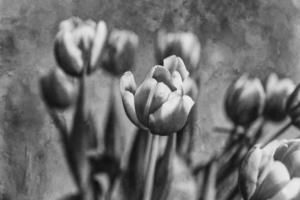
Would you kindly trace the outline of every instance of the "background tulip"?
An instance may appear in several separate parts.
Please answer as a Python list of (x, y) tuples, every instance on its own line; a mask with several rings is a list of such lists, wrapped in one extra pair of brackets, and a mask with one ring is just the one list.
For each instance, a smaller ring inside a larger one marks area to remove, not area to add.
[(247, 127), (258, 118), (262, 111), (263, 110), (265, 97), (264, 90), (261, 83), (259, 79), (255, 78), (251, 78), (246, 74), (245, 74), (231, 84), (231, 85), (227, 90), (225, 97), (225, 110), (227, 115), (230, 119), (233, 122), (237, 125), (241, 125), (242, 126)]
[(97, 24), (93, 20), (82, 21), (80, 18), (73, 17), (64, 21), (60, 23), (59, 31), (56, 36), (54, 49), (55, 53), (55, 57), (58, 64), (62, 69), (71, 75), (76, 76), (80, 75), (83, 71), (86, 66), (88, 74), (89, 73), (93, 72), (99, 65), (103, 49), (105, 45), (107, 36), (107, 28), (105, 22), (101, 21)]
[(74, 84), (65, 74), (61, 69), (57, 68), (55, 69), (45, 76), (41, 78), (41, 91), (44, 99), (47, 104), (52, 108), (64, 109), (68, 107), (73, 104), (76, 100), (78, 92), (78, 89)]
[(201, 45), (197, 37), (197, 36), (190, 32), (181, 32), (167, 33), (164, 31), (160, 31), (157, 36), (156, 45), (156, 59), (158, 63), (162, 63), (165, 58), (169, 56), (174, 55), (178, 56), (182, 58), (187, 68), (190, 73), (194, 72), (198, 67), (199, 66), (201, 50)]
[(277, 75), (274, 73), (268, 77), (265, 89), (266, 93), (266, 100), (263, 113), (264, 117), (272, 121), (278, 122), (283, 120), (285, 119), (287, 115), (285, 107), (286, 107), (286, 102), (290, 94), (294, 91), (295, 87), (295, 85), (292, 80), (286, 78), (284, 79), (279, 79)]
[[(188, 73), (181, 59), (177, 57), (171, 57), (166, 59), (163, 66), (157, 66), (153, 67), (141, 85), (135, 90), (136, 85), (133, 76), (131, 72), (127, 72), (122, 76), (120, 86), (123, 103), (127, 114), (131, 121), (140, 127), (147, 128), (154, 134), (167, 135), (173, 132), (175, 132), (182, 128), (186, 122), (188, 116), (194, 102), (189, 96), (184, 95), (183, 86), (183, 80), (187, 77)], [(168, 64), (173, 63), (175, 66)]]
[(294, 125), (299, 128), (300, 128), (300, 85), (297, 85), (296, 89), (294, 90), (287, 100), (286, 106), (286, 110), (288, 114), (289, 118), (290, 117), (293, 124)]
[(300, 175), (299, 171), (300, 167), (300, 139), (294, 139), (292, 140), (274, 141), (263, 148), (256, 146), (252, 148), (246, 156), (240, 168), (239, 177), (240, 189), (245, 200), (252, 199), (274, 199), (289, 200), (298, 199), (300, 196), (300, 184), (298, 184), (300, 180)]
[(103, 56), (103, 68), (109, 72), (115, 75), (120, 75), (129, 70), (132, 69), (135, 61), (135, 58), (136, 50), (138, 46), (138, 36), (133, 32), (126, 30), (114, 30), (110, 33), (107, 45), (107, 47)]

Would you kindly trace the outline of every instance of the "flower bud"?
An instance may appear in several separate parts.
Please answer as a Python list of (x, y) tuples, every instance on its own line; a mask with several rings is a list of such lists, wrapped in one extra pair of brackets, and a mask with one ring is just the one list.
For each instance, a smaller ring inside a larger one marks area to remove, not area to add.
[[(125, 110), (130, 120), (139, 127), (149, 129), (153, 134), (166, 135), (177, 131), (182, 128), (185, 124), (190, 111), (194, 103), (190, 96), (184, 94), (183, 87), (183, 82), (187, 77), (188, 73), (185, 68), (184, 64), (179, 57), (172, 56), (172, 57), (166, 59), (163, 66), (154, 66), (140, 86), (136, 88), (134, 78), (131, 72), (127, 72), (121, 77), (120, 86), (121, 94)], [(177, 66), (167, 65), (172, 63)]]
[(105, 45), (107, 36), (107, 28), (105, 22), (101, 21), (97, 24), (93, 20), (82, 21), (81, 19), (73, 17), (73, 18), (68, 19), (61, 22), (59, 27), (59, 31), (56, 36), (54, 48), (55, 57), (58, 64), (65, 72), (71, 75), (75, 76), (79, 76), (83, 71), (85, 67), (89, 74), (90, 73), (96, 70), (99, 65), (103, 49)]
[(200, 43), (197, 37), (193, 33), (189, 32), (185, 32), (167, 33), (163, 31), (160, 31), (157, 36), (156, 45), (156, 59), (158, 63), (162, 63), (165, 58), (169, 56), (174, 55), (178, 56), (182, 58), (189, 72), (191, 73), (197, 70), (200, 61), (201, 47)]
[(56, 69), (52, 71), (48, 74), (40, 79), (42, 96), (49, 107), (60, 109), (64, 109), (72, 105), (76, 100), (77, 95), (78, 91), (73, 82), (71, 82), (61, 69), (57, 68)]
[(130, 31), (124, 30), (113, 30), (110, 35), (108, 41), (107, 47), (103, 56), (103, 68), (114, 75), (120, 75), (129, 70), (132, 69), (135, 61), (135, 58), (136, 50), (138, 46), (138, 36), (134, 33)]
[(286, 112), (287, 112), (289, 117), (290, 117), (293, 124), (294, 125), (299, 128), (300, 128), (300, 84), (298, 85), (297, 85), (295, 89), (292, 93), (288, 98), (286, 104)]
[(245, 74), (231, 84), (227, 90), (225, 97), (225, 110), (227, 115), (231, 121), (237, 125), (240, 125), (246, 127), (250, 126), (259, 116), (263, 110), (265, 97), (264, 90), (261, 83), (259, 79), (255, 78), (251, 78), (246, 74)]
[(277, 122), (281, 121), (285, 119), (287, 115), (286, 110), (286, 102), (290, 94), (294, 91), (295, 87), (295, 85), (291, 80), (286, 78), (284, 79), (279, 80), (278, 76), (274, 73), (268, 77), (265, 89), (266, 91), (266, 99), (263, 114), (265, 118), (275, 122)]
[(300, 167), (300, 140), (297, 139), (289, 140), (275, 141), (262, 148), (256, 146), (251, 149), (245, 157), (241, 165), (239, 173), (239, 185), (243, 196), (245, 200), (254, 199), (269, 199), (292, 200), (300, 197), (300, 175), (299, 171)]

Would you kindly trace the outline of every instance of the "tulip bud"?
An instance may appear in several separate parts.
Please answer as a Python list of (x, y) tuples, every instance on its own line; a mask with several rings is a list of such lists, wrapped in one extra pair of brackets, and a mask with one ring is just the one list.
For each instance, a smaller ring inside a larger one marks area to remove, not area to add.
[(295, 89), (292, 93), (288, 98), (286, 104), (286, 112), (287, 112), (289, 117), (290, 117), (293, 124), (294, 125), (299, 128), (300, 128), (300, 84), (298, 85), (297, 85)]
[(108, 41), (107, 48), (103, 57), (103, 68), (114, 75), (118, 75), (122, 74), (126, 71), (132, 69), (135, 61), (135, 58), (136, 50), (138, 46), (138, 36), (134, 33), (130, 31), (124, 30), (113, 30), (110, 35)]
[(77, 94), (78, 92), (76, 87), (75, 87), (73, 82), (71, 82), (61, 69), (57, 68), (56, 69), (52, 71), (47, 75), (41, 78), (41, 91), (44, 99), (47, 104), (51, 107), (60, 109), (64, 109), (72, 105), (76, 100)]
[(264, 109), (263, 114), (265, 118), (275, 122), (277, 122), (281, 121), (285, 119), (287, 115), (286, 110), (286, 102), (290, 94), (294, 91), (295, 87), (295, 85), (291, 80), (286, 78), (284, 79), (279, 80), (279, 79), (277, 75), (273, 73), (268, 77), (266, 85), (266, 100)]
[(105, 22), (101, 21), (97, 24), (91, 20), (83, 21), (80, 19), (74, 17), (61, 22), (59, 27), (59, 31), (56, 36), (54, 48), (55, 57), (58, 64), (64, 71), (71, 75), (75, 76), (79, 76), (84, 70), (85, 67), (89, 74), (90, 73), (96, 70), (99, 65), (100, 60), (107, 36), (107, 28)]
[(163, 31), (160, 31), (157, 36), (156, 47), (156, 59), (158, 63), (162, 63), (165, 58), (169, 56), (174, 55), (178, 56), (182, 58), (189, 72), (191, 73), (197, 70), (200, 61), (201, 47), (200, 43), (197, 37), (193, 33), (189, 32), (185, 32), (167, 33)]
[(275, 141), (263, 148), (256, 146), (249, 151), (249, 152), (245, 157), (241, 165), (239, 173), (239, 185), (245, 200), (254, 199), (268, 199), (293, 200), (300, 197), (300, 176), (299, 172), (300, 166), (300, 140), (298, 139), (291, 140)]
[(184, 64), (181, 59), (175, 56), (165, 59), (165, 66), (157, 66), (153, 67), (141, 85), (137, 89), (132, 73), (127, 72), (121, 77), (120, 86), (121, 94), (125, 110), (130, 120), (139, 127), (149, 129), (153, 134), (166, 135), (177, 131), (182, 128), (185, 124), (190, 111), (194, 103), (194, 101), (188, 96), (184, 94), (183, 87), (183, 82), (187, 77), (188, 73), (185, 68)]
[(231, 121), (237, 125), (240, 125), (246, 127), (250, 126), (259, 116), (263, 110), (265, 97), (264, 90), (261, 83), (259, 79), (255, 78), (251, 78), (246, 74), (245, 74), (231, 84), (231, 85), (227, 90), (225, 97), (225, 110), (227, 115)]

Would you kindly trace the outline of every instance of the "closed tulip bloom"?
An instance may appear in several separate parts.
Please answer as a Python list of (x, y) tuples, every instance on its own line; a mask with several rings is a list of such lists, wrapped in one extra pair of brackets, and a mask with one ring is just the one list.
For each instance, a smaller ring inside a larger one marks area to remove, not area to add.
[(259, 116), (262, 112), (264, 105), (265, 96), (263, 87), (259, 79), (255, 78), (251, 78), (246, 74), (245, 74), (231, 84), (227, 90), (225, 97), (225, 109), (226, 113), (229, 118), (234, 124), (246, 127), (250, 126)]
[(107, 43), (107, 47), (103, 56), (103, 68), (114, 75), (120, 75), (129, 70), (133, 68), (135, 62), (135, 58), (136, 52), (138, 45), (138, 36), (133, 32), (126, 30), (113, 30), (110, 35)]
[(182, 58), (186, 66), (188, 71), (191, 73), (195, 71), (198, 68), (200, 60), (201, 50), (201, 45), (196, 35), (190, 32), (181, 32), (167, 33), (163, 31), (160, 31), (157, 36), (156, 47), (156, 58), (158, 63), (162, 63), (163, 59), (169, 56), (174, 55), (178, 56)]
[(295, 85), (292, 80), (286, 78), (282, 79), (279, 79), (277, 75), (274, 73), (269, 76), (267, 80), (265, 89), (266, 93), (266, 98), (265, 105), (263, 113), (264, 117), (272, 121), (277, 122), (281, 121), (285, 119), (287, 115), (286, 110), (286, 102), (291, 93), (295, 90)]
[(300, 139), (294, 139), (292, 140), (274, 141), (263, 148), (256, 146), (251, 149), (245, 157), (241, 165), (239, 173), (239, 185), (244, 199), (247, 200), (266, 200), (264, 199), (273, 200), (295, 200), (300, 199)]
[(298, 85), (297, 85), (295, 89), (292, 93), (288, 98), (286, 105), (286, 110), (288, 114), (288, 115), (291, 119), (293, 124), (294, 125), (299, 128), (300, 128), (300, 84)]
[(93, 20), (82, 21), (80, 18), (72, 17), (72, 18), (65, 20), (60, 23), (59, 30), (56, 36), (54, 48), (55, 53), (55, 57), (58, 64), (63, 70), (69, 74), (74, 76), (78, 76), (82, 73), (85, 67), (88, 74), (96, 70), (100, 63), (102, 53), (106, 42), (107, 34), (107, 27), (104, 21), (99, 21), (97, 25)]
[(127, 72), (121, 77), (120, 88), (123, 102), (125, 110), (130, 120), (139, 127), (150, 130), (154, 134), (163, 135), (167, 135), (177, 131), (184, 126), (194, 102), (190, 96), (184, 94), (183, 87), (183, 81), (188, 77), (188, 73), (181, 58), (174, 56), (164, 59), (164, 66), (160, 66), (158, 65), (152, 68), (146, 78), (139, 87), (137, 87), (133, 76), (131, 72)]
[(64, 109), (70, 106), (76, 101), (77, 97), (78, 89), (75, 84), (71, 81), (61, 69), (57, 68), (55, 69), (45, 76), (41, 78), (41, 91), (44, 99), (48, 106), (59, 109)]

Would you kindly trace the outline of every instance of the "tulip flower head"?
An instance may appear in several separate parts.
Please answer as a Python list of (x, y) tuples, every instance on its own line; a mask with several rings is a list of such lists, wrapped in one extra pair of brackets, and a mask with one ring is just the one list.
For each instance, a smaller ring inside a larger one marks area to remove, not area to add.
[(227, 90), (225, 97), (225, 110), (227, 115), (231, 121), (237, 125), (241, 126), (246, 127), (250, 126), (259, 116), (263, 110), (265, 97), (264, 90), (260, 80), (256, 78), (252, 78), (245, 74), (231, 84)]
[(245, 157), (241, 165), (239, 173), (239, 185), (244, 199), (247, 200), (266, 200), (264, 199), (273, 200), (295, 200), (300, 199), (300, 139), (294, 139), (292, 140), (274, 141), (263, 148), (255, 146), (251, 149)]
[(182, 58), (187, 68), (190, 73), (194, 72), (198, 67), (199, 66), (201, 50), (201, 46), (197, 36), (190, 32), (183, 32), (167, 33), (163, 31), (160, 31), (157, 36), (156, 47), (156, 58), (158, 63), (162, 63), (163, 59), (169, 56), (174, 55), (178, 56)]
[(107, 47), (104, 53), (103, 58), (103, 68), (114, 75), (120, 75), (129, 70), (133, 67), (135, 60), (135, 56), (138, 45), (138, 36), (134, 33), (130, 31), (124, 30), (113, 30), (110, 34), (107, 44)]
[(105, 22), (101, 21), (97, 24), (93, 20), (82, 21), (81, 19), (74, 17), (61, 22), (59, 27), (59, 31), (56, 36), (54, 49), (55, 53), (55, 57), (58, 64), (63, 70), (69, 74), (74, 76), (78, 76), (82, 74), (85, 69), (89, 73), (90, 73), (96, 70), (99, 65), (102, 53), (106, 42), (107, 34), (107, 28)]
[(59, 109), (64, 109), (70, 106), (76, 101), (77, 97), (78, 90), (74, 83), (70, 80), (62, 70), (58, 68), (55, 69), (45, 76), (41, 78), (41, 91), (45, 101), (48, 105), (48, 106)]
[(284, 79), (279, 79), (277, 75), (273, 73), (268, 77), (265, 90), (266, 90), (266, 99), (263, 114), (265, 118), (275, 122), (277, 122), (281, 121), (285, 119), (287, 115), (286, 110), (286, 102), (291, 93), (295, 90), (295, 85), (292, 80), (286, 78)]
[(153, 67), (145, 79), (139, 87), (137, 87), (132, 72), (126, 72), (121, 78), (120, 85), (121, 95), (125, 110), (130, 120), (136, 125), (141, 128), (150, 130), (153, 134), (164, 135), (168, 135), (181, 129), (185, 124), (191, 109), (194, 104), (194, 102), (190, 96), (184, 94), (183, 87), (183, 82), (189, 75), (181, 58), (174, 56), (170, 56), (164, 60), (164, 66), (157, 65)]
[(286, 110), (288, 114), (289, 118), (290, 117), (293, 124), (294, 125), (298, 128), (300, 128), (300, 84), (299, 84), (288, 98), (286, 104)]

